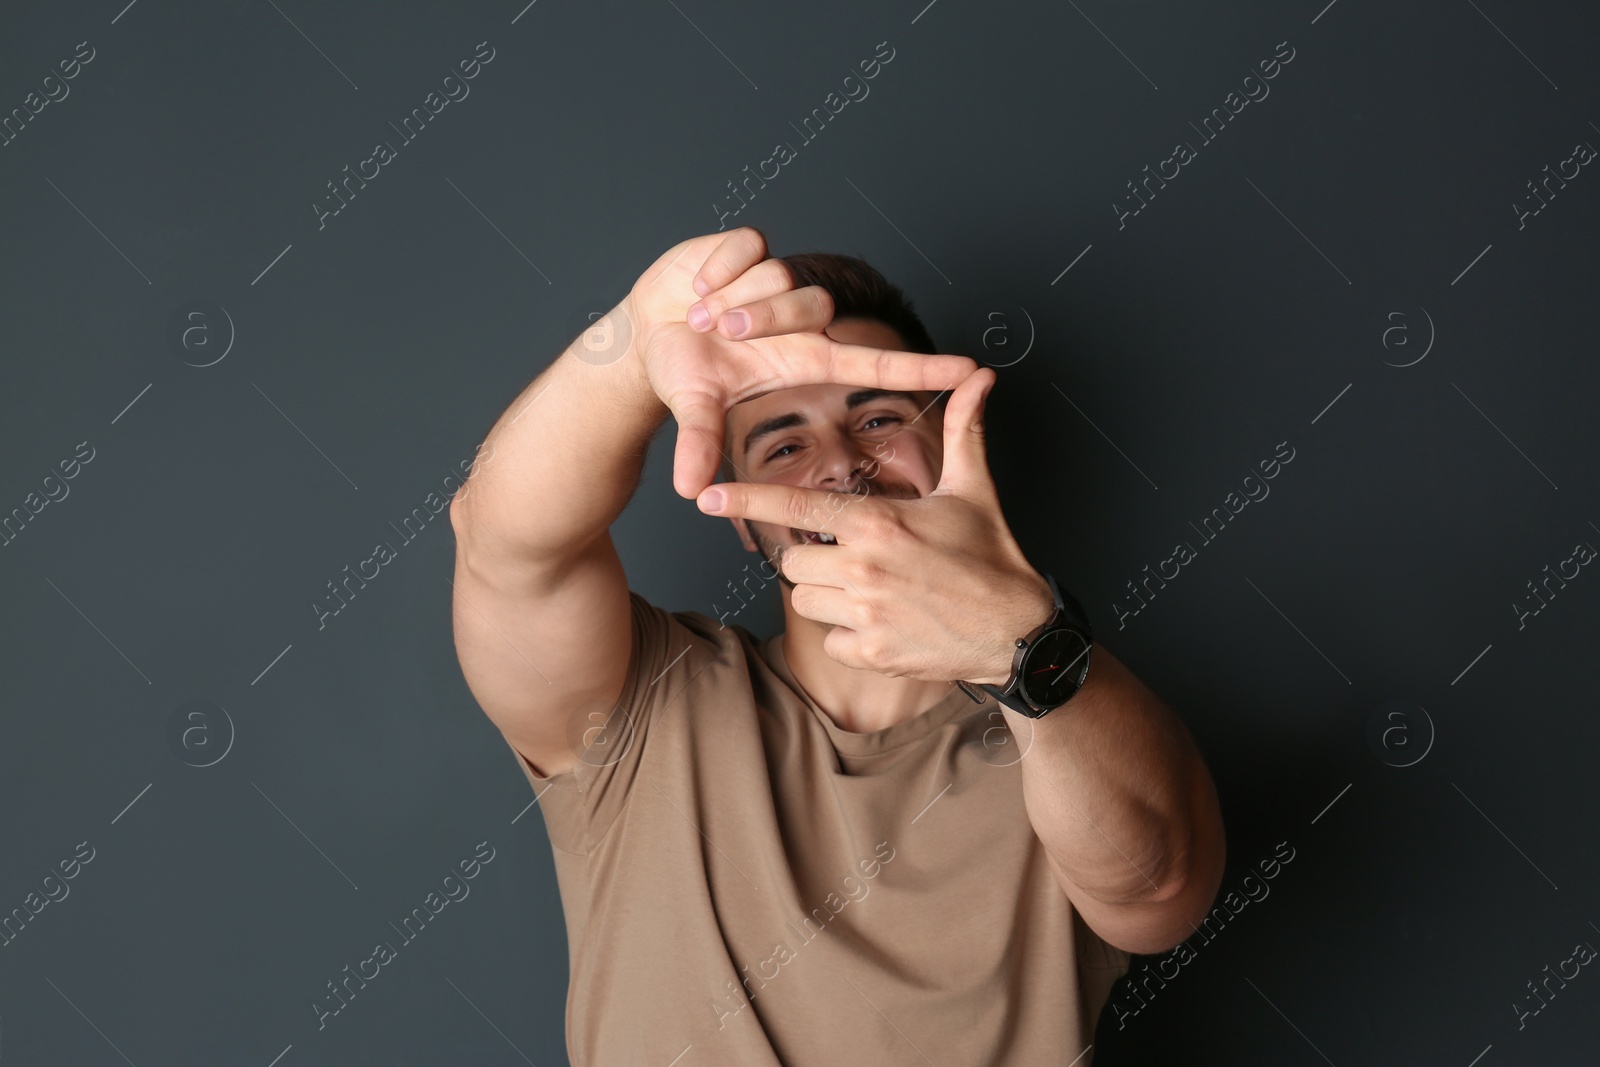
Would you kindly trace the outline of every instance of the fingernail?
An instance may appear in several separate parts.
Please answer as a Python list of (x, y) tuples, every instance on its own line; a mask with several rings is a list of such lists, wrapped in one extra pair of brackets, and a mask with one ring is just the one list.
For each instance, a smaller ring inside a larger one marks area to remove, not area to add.
[(689, 325), (696, 330), (703, 330), (707, 328), (712, 320), (710, 314), (703, 304), (696, 303), (688, 312), (686, 318)]
[(701, 510), (706, 513), (715, 513), (723, 508), (725, 501), (725, 494), (719, 489), (711, 488), (704, 491), (699, 497), (698, 504)]
[(747, 312), (738, 310), (727, 312), (723, 317), (723, 321), (727, 323), (729, 335), (733, 337), (743, 336), (750, 329), (750, 318)]
[(705, 279), (696, 277), (692, 284), (694, 291), (699, 295), (703, 296), (708, 295), (711, 287)]

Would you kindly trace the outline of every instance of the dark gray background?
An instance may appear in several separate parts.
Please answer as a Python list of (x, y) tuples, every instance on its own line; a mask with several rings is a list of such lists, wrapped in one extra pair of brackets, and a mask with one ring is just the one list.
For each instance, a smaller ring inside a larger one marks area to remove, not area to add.
[[(1600, 945), (1593, 666), (1600, 584), (1588, 567), (1520, 630), (1512, 604), (1582, 541), (1598, 544), (1593, 321), (1600, 180), (1586, 169), (1520, 230), (1514, 205), (1580, 141), (1600, 145), (1593, 5), (1381, 4), (834, 3), (756, 6), (712, 0), (434, 4), (111, 2), (0, 11), (0, 112), (8, 113), (85, 39), (97, 55), (0, 155), (3, 339), (0, 514), (10, 514), (85, 440), (95, 457), (0, 553), (5, 625), (0, 915), (17, 908), (84, 841), (96, 855), (0, 954), (0, 1064), (561, 1063), (566, 947), (549, 849), (525, 779), (461, 680), (450, 636), (451, 531), (441, 515), (320, 631), (311, 603), (463, 462), (516, 392), (668, 246), (718, 227), (713, 203), (885, 40), (896, 57), (730, 225), (759, 225), (777, 255), (817, 248), (862, 254), (912, 293), (941, 347), (1007, 363), (990, 403), (991, 458), (1009, 519), (1032, 559), (1079, 594), (1111, 648), (1184, 715), (1209, 758), (1225, 804), (1231, 860), (1225, 892), (1284, 841), (1296, 859), (1136, 1016), (1101, 1021), (1097, 1064), (1593, 1063), (1600, 983), (1588, 968), (1519, 1031), (1514, 1002), (1583, 940)], [(665, 607), (709, 612), (747, 561), (731, 532), (671, 492), (669, 426), (616, 536), (634, 588)], [(319, 1032), (311, 1003), (484, 840), (496, 857), (382, 974)], [(483, 40), (496, 58), (321, 231), (310, 205)], [(1296, 456), (1212, 546), (1191, 529), (1284, 440)], [(226, 309), (235, 344), (214, 366), (168, 341), (168, 322), (201, 299)], [(1285, 40), (1296, 56), (1209, 146), (1192, 129)], [(1119, 631), (1112, 601), (1183, 539), (1199, 556)], [(1120, 230), (1113, 205), (1183, 139), (1199, 156)], [(1026, 309), (1006, 320), (1010, 348), (974, 351), (972, 325), (1002, 306)], [(1375, 710), (1388, 699), (1427, 709), (1402, 721), (1386, 746), (1367, 741)], [(184, 745), (170, 739), (186, 702), (215, 706)], [(744, 621), (763, 634), (780, 619), (772, 592)]]

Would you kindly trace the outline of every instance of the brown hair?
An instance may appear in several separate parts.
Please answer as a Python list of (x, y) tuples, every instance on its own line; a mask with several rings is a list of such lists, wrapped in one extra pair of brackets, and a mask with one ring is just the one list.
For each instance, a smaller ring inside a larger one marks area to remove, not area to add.
[(938, 351), (929, 332), (916, 312), (911, 301), (900, 288), (891, 283), (875, 268), (861, 258), (837, 253), (809, 252), (782, 257), (794, 277), (796, 288), (818, 284), (832, 295), (835, 306), (835, 319), (862, 318), (878, 321), (892, 328), (901, 339), (906, 351), (935, 355)]

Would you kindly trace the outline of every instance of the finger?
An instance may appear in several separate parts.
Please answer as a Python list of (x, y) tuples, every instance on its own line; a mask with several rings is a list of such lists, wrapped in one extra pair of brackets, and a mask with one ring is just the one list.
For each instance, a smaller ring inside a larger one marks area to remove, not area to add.
[[(778, 555), (778, 573), (795, 583), (791, 592), (798, 593), (803, 586), (809, 593), (819, 589), (827, 589), (842, 592), (851, 586), (842, 567), (853, 557), (838, 545), (810, 544), (789, 544)], [(801, 613), (813, 619), (823, 620), (809, 613)], [(827, 619), (827, 622), (843, 622), (843, 619)], [(800, 606), (800, 601), (794, 600), (795, 606)]]
[(883, 521), (882, 509), (890, 506), (888, 501), (859, 494), (842, 493), (777, 484), (742, 482), (712, 484), (698, 494), (697, 503), (702, 512), (833, 534), (841, 544), (868, 539), (875, 524)]
[(850, 628), (837, 625), (824, 636), (823, 649), (828, 656), (844, 666), (859, 670), (867, 670), (874, 669), (862, 651), (862, 638), (859, 632)]
[(984, 415), (987, 397), (998, 376), (993, 369), (985, 367), (977, 370), (958, 386), (947, 400), (943, 417), (943, 458), (940, 478), (935, 492), (958, 493), (964, 495), (982, 495), (992, 492), (993, 485), (986, 458)]
[(731, 231), (701, 265), (692, 282), (693, 291), (703, 297), (727, 285), (754, 265), (763, 261), (767, 255), (765, 238), (755, 227), (743, 226)]
[(678, 428), (675, 448), (673, 481), (675, 490), (684, 498), (695, 498), (716, 478), (721, 459), (725, 411), (708, 397), (702, 396), (678, 401), (672, 409)]
[(776, 257), (769, 257), (749, 267), (723, 285), (702, 297), (699, 303), (712, 311), (714, 317), (729, 307), (795, 289), (794, 274), (785, 261)]
[(940, 354), (932, 355), (838, 342), (823, 333), (794, 333), (772, 338), (755, 338), (745, 342), (761, 356), (765, 367), (778, 378), (749, 383), (731, 402), (736, 403), (759, 393), (806, 384), (829, 383), (912, 391), (940, 391), (953, 388), (975, 371), (977, 364), (970, 357)]
[(843, 589), (809, 584), (796, 584), (791, 591), (791, 605), (798, 614), (814, 621), (838, 626), (849, 627), (859, 624), (860, 614), (855, 596)]
[[(720, 333), (728, 338), (741, 340), (807, 332), (820, 332), (833, 320), (835, 308), (832, 296), (823, 287), (814, 285), (741, 303), (730, 303), (727, 311), (712, 320)], [(713, 302), (720, 294), (714, 294), (707, 302)]]
[(768, 258), (745, 270), (723, 286), (705, 296), (687, 309), (686, 320), (692, 328), (702, 332), (714, 328), (720, 317), (728, 310), (742, 304), (752, 303), (793, 290), (795, 286), (792, 271), (782, 259)]

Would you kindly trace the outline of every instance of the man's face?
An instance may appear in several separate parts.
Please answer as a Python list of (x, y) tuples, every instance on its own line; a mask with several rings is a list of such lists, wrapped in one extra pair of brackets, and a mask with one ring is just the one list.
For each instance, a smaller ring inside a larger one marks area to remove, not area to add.
[[(791, 485), (843, 494), (842, 498), (816, 511), (824, 531), (836, 529), (835, 517), (846, 512), (860, 494), (910, 499), (927, 495), (937, 485), (942, 461), (942, 405), (933, 405), (937, 392), (897, 393), (849, 385), (817, 384), (777, 390), (737, 405), (728, 413), (726, 443), (735, 467), (734, 480)], [(736, 518), (732, 520), (747, 550), (759, 551), (776, 571), (783, 550), (795, 544), (827, 542), (832, 534)], [(893, 329), (872, 319), (839, 319), (828, 326), (826, 334), (839, 342), (903, 350), (904, 342)]]

